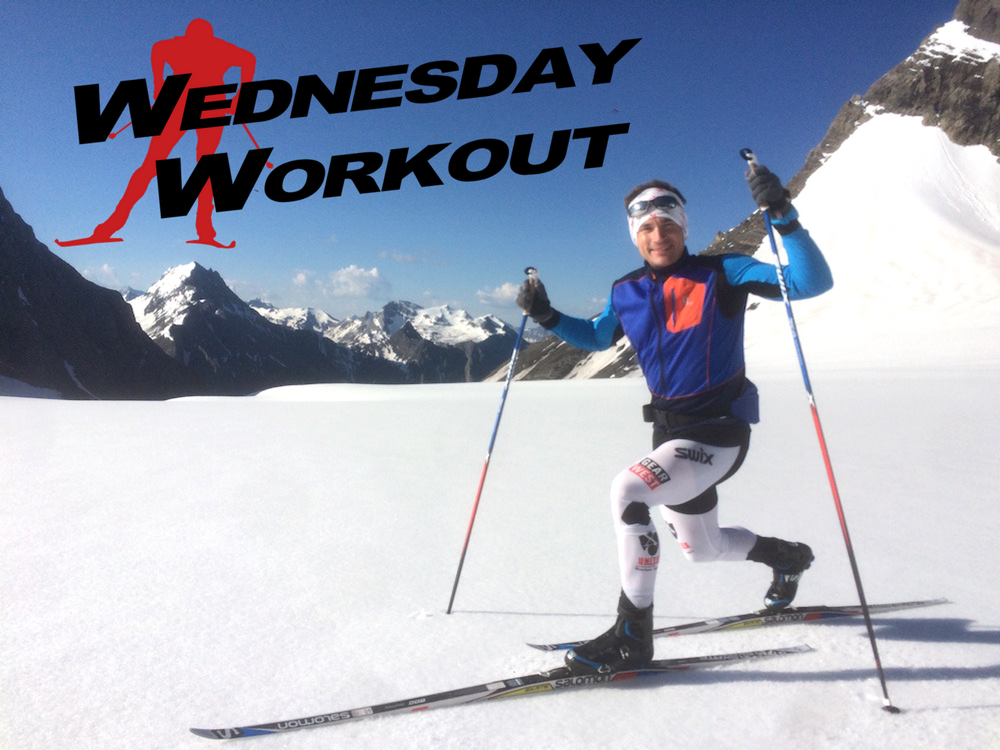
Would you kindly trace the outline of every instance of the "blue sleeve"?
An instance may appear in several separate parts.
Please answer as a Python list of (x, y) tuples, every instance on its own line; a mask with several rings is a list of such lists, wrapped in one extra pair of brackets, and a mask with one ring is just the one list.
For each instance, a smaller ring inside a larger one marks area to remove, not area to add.
[[(795, 229), (781, 238), (787, 261), (782, 269), (790, 299), (804, 299), (817, 296), (829, 290), (833, 285), (832, 273), (822, 253), (805, 228), (797, 224), (798, 213), (794, 208), (787, 215), (773, 222), (774, 226), (795, 225)], [(727, 280), (734, 285), (764, 284), (778, 286), (777, 272), (773, 264), (760, 262), (749, 256), (732, 255), (724, 257), (723, 264)], [(770, 296), (780, 296), (780, 291)]]
[(619, 327), (619, 321), (612, 307), (610, 295), (604, 313), (591, 320), (571, 317), (561, 313), (558, 322), (550, 331), (561, 339), (574, 346), (585, 350), (598, 351), (609, 348), (616, 341), (616, 333)]

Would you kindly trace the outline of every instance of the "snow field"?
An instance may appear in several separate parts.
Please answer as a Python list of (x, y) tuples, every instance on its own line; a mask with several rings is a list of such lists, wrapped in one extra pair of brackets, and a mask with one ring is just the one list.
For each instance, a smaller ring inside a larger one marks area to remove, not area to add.
[[(4, 711), (0, 744), (14, 748), (206, 748), (187, 728), (275, 720), (387, 701), (527, 672), (558, 663), (558, 656), (531, 651), (523, 642), (592, 636), (610, 624), (618, 591), (607, 490), (612, 475), (645, 452), (649, 436), (639, 417), (644, 385), (628, 380), (514, 384), (509, 394), (452, 616), (444, 614), (500, 394), (500, 384), (425, 386), (320, 386), (278, 389), (248, 399), (188, 399), (162, 403), (86, 403), (16, 398), (2, 399), (0, 565)], [(1000, 671), (1000, 600), (993, 578), (1000, 556), (991, 534), (996, 492), (988, 468), (996, 464), (1000, 426), (976, 415), (996, 412), (995, 368), (956, 375), (949, 370), (847, 372), (819, 367), (813, 380), (869, 601), (948, 597), (951, 605), (879, 616), (875, 626), (893, 700), (906, 714), (885, 715), (862, 621), (660, 639), (659, 657), (809, 643), (814, 653), (609, 687), (371, 720), (250, 741), (274, 747), (626, 747), (668, 741), (698, 748), (807, 743), (815, 747), (989, 747), (1000, 739), (995, 690)], [(723, 522), (810, 542), (818, 555), (799, 592), (801, 603), (848, 603), (858, 600), (802, 388), (794, 373), (767, 371), (758, 376), (764, 416), (743, 469), (721, 488)], [(769, 575), (753, 563), (689, 565), (664, 537), (657, 598), (658, 625), (758, 608)]]

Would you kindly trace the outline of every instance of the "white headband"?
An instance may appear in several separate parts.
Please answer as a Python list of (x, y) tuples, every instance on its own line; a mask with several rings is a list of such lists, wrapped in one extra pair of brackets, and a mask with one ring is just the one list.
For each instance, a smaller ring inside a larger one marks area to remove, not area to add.
[(663, 188), (653, 187), (645, 190), (633, 199), (630, 206), (639, 201), (648, 201), (664, 195), (671, 195), (677, 198), (677, 205), (673, 208), (652, 207), (649, 211), (636, 217), (627, 216), (630, 235), (633, 243), (637, 245), (637, 234), (640, 227), (649, 219), (655, 217), (662, 217), (674, 222), (681, 227), (684, 239), (688, 239), (688, 224), (682, 201), (676, 194)]

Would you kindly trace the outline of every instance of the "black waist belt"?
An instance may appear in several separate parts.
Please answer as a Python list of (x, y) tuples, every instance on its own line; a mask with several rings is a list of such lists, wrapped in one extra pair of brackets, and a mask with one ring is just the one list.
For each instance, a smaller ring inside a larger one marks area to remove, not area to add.
[(715, 418), (702, 414), (692, 414), (669, 411), (658, 409), (651, 404), (645, 404), (642, 408), (643, 417), (644, 421), (671, 428), (702, 422), (708, 421)]

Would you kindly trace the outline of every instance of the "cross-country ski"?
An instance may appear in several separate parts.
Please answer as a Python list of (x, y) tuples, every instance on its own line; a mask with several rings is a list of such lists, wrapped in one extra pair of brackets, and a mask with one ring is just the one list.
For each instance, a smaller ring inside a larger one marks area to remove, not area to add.
[[(847, 617), (858, 617), (862, 615), (861, 605), (827, 606), (814, 606), (791, 607), (779, 612), (760, 611), (661, 627), (653, 630), (653, 636), (672, 636), (776, 625), (800, 623), (812, 623)], [(873, 614), (877, 614), (938, 605), (948, 603), (946, 598), (869, 605), (869, 611)], [(580, 645), (583, 641), (566, 642), (542, 644), (528, 643), (533, 648), (544, 651), (567, 650)]]
[(413, 712), (503, 698), (533, 695), (571, 688), (606, 685), (641, 677), (649, 677), (670, 672), (729, 665), (739, 662), (807, 652), (812, 650), (808, 645), (700, 656), (675, 658), (655, 661), (642, 670), (628, 670), (603, 674), (573, 675), (566, 666), (512, 678), (504, 679), (395, 701), (262, 724), (213, 729), (191, 728), (193, 734), (210, 739), (232, 739), (293, 731), (301, 729), (332, 725), (375, 716)]

